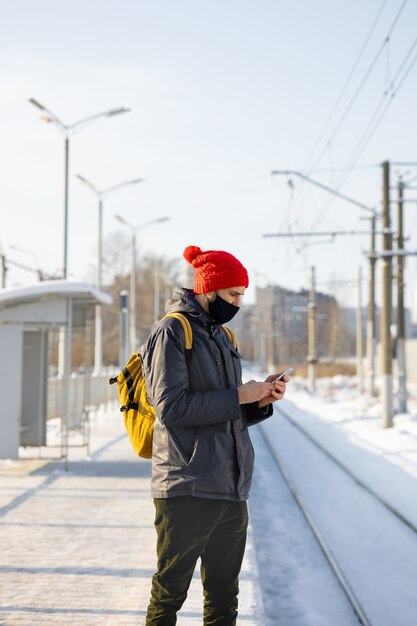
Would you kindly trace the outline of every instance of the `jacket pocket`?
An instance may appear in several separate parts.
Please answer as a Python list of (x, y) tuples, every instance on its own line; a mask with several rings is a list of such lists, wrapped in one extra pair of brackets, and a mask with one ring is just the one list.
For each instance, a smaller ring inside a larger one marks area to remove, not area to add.
[(169, 439), (170, 465), (197, 469), (204, 469), (207, 465), (213, 452), (213, 427), (202, 427), (194, 431), (194, 443), (191, 452), (187, 454), (181, 444), (181, 436), (178, 436), (178, 433), (170, 429), (168, 435)]

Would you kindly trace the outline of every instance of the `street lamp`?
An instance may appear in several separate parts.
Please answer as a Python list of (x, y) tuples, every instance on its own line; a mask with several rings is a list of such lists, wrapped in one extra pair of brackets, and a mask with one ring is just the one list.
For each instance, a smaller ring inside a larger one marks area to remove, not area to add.
[(123, 107), (114, 108), (86, 117), (71, 124), (65, 124), (53, 113), (47, 108), (34, 98), (29, 98), (30, 103), (45, 113), (41, 119), (49, 123), (54, 123), (63, 134), (65, 138), (64, 147), (64, 170), (65, 174), (64, 197), (64, 243), (63, 266), (63, 278), (67, 280), (68, 270), (68, 206), (69, 184), (69, 139), (71, 135), (92, 123), (96, 120), (102, 117), (112, 117), (116, 115), (130, 111), (130, 109)]
[(136, 351), (136, 233), (150, 225), (167, 221), (171, 219), (170, 217), (163, 217), (151, 220), (140, 225), (136, 226), (132, 225), (120, 215), (115, 215), (116, 219), (121, 223), (129, 228), (132, 234), (132, 255), (131, 253), (132, 263), (130, 277), (130, 313), (129, 317), (130, 331), (130, 350), (132, 354)]
[[(64, 240), (63, 263), (63, 277), (66, 281), (68, 274), (68, 207), (69, 185), (69, 150), (70, 144), (69, 140), (71, 135), (87, 126), (102, 117), (110, 117), (130, 111), (130, 109), (123, 107), (114, 108), (88, 116), (70, 124), (65, 124), (49, 109), (33, 98), (30, 98), (28, 102), (45, 113), (41, 119), (49, 123), (54, 123), (63, 134), (65, 139), (64, 144), (64, 174), (65, 178), (64, 189)], [(58, 363), (58, 377), (66, 378), (70, 374), (66, 370), (67, 355), (65, 354), (66, 348), (65, 332), (65, 327), (60, 329), (59, 340)]]
[[(110, 193), (127, 186), (139, 183), (144, 180), (140, 178), (125, 181), (104, 189), (99, 189), (87, 179), (78, 174), (76, 176), (82, 183), (90, 188), (94, 192), (98, 199), (98, 254), (97, 277), (97, 286), (98, 290), (102, 290), (103, 243), (103, 197)], [(94, 371), (98, 375), (102, 369), (103, 354), (102, 343), (102, 306), (97, 303), (95, 311), (95, 348)]]

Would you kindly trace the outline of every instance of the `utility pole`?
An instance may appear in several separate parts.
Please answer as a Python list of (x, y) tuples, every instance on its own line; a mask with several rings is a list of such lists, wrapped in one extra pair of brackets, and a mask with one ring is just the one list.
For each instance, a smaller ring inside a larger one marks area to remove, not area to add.
[(356, 371), (357, 369), (358, 389), (359, 394), (363, 394), (364, 389), (363, 380), (363, 352), (362, 329), (362, 269), (363, 268), (359, 267), (358, 272), (358, 297), (357, 320), (356, 346), (357, 364)]
[(311, 392), (315, 394), (316, 388), (316, 383), (317, 371), (316, 371), (318, 359), (317, 352), (317, 334), (316, 311), (315, 280), (315, 268), (314, 265), (311, 269), (311, 285), (309, 294), (308, 311), (308, 354), (307, 358), (308, 366), (308, 378)]
[(272, 374), (275, 370), (275, 352), (276, 330), (274, 322), (273, 306), (274, 304), (274, 295), (272, 287), (270, 290), (270, 302), (267, 313), (268, 317), (268, 322), (267, 320), (268, 328), (267, 359), (267, 368), (268, 374)]
[[(397, 354), (398, 376), (398, 413), (407, 413), (406, 365), (405, 342), (405, 322), (404, 299), (404, 266), (405, 260), (403, 256), (397, 256)], [(397, 220), (398, 224), (397, 243), (397, 248), (401, 250), (404, 244), (403, 233), (403, 197), (404, 183), (400, 177), (398, 184), (398, 191)]]
[(370, 264), (369, 271), (369, 294), (368, 307), (367, 330), (367, 360), (369, 383), (369, 393), (372, 398), (376, 395), (375, 380), (375, 366), (376, 344), (376, 326), (375, 303), (375, 280), (376, 258), (374, 254), (376, 250), (376, 216), (375, 212), (371, 218), (371, 254), (369, 260)]
[(337, 349), (338, 322), (338, 305), (335, 297), (334, 305), (332, 305), (331, 318), (331, 327), (330, 350), (330, 354), (332, 361), (336, 361)]
[(392, 310), (392, 258), (391, 254), (392, 248), (392, 237), (390, 229), (390, 166), (389, 161), (382, 162), (383, 178), (383, 205), (382, 226), (383, 230), (382, 245), (383, 253), (381, 261), (382, 271), (382, 299), (381, 328), (382, 368), (381, 372), (382, 392), (382, 428), (391, 428), (393, 424), (392, 370), (392, 347), (391, 332)]

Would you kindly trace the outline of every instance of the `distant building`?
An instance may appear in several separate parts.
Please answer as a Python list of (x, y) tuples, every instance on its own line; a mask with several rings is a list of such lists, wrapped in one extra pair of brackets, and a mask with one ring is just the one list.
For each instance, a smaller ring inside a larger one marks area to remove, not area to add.
[[(238, 338), (240, 351), (244, 359), (256, 362), (265, 370), (269, 366), (305, 363), (308, 352), (308, 312), (309, 290), (301, 290), (297, 292), (274, 285), (256, 289), (256, 303), (252, 305), (243, 305), (240, 313), (230, 324)], [(317, 341), (319, 358), (331, 360), (356, 356), (357, 308), (340, 306), (334, 297), (316, 291)], [(362, 332), (364, 357), (366, 353), (367, 307), (362, 308)], [(413, 330), (417, 333), (417, 326), (413, 329), (410, 311), (406, 308), (406, 337), (413, 337)], [(378, 343), (380, 334), (380, 309), (376, 307), (375, 337)], [(395, 340), (396, 318), (396, 309), (393, 309), (393, 340)]]
[[(274, 285), (256, 289), (256, 304), (242, 306), (242, 313), (233, 320), (233, 327), (239, 338), (239, 347), (244, 358), (258, 362), (264, 369), (268, 366), (305, 362), (307, 354), (307, 318), (309, 295), (307, 290), (294, 291)], [(336, 300), (331, 296), (316, 291), (318, 323), (319, 350), (323, 351), (325, 341), (321, 338), (329, 333), (323, 329), (330, 328), (329, 323), (333, 310), (337, 308)]]

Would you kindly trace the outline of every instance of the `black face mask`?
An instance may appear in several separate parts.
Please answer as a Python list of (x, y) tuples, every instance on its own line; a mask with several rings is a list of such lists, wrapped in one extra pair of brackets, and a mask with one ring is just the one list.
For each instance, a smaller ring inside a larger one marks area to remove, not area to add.
[(233, 305), (217, 295), (216, 299), (213, 301), (209, 301), (208, 305), (209, 313), (217, 323), (221, 324), (226, 323), (232, 319), (236, 314), (239, 310), (240, 307)]

